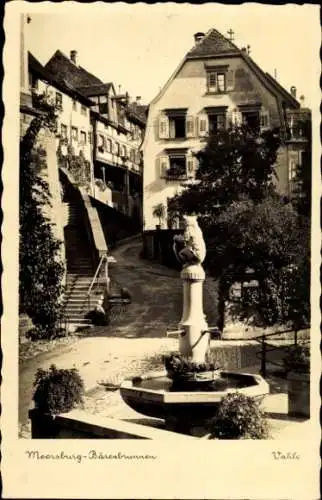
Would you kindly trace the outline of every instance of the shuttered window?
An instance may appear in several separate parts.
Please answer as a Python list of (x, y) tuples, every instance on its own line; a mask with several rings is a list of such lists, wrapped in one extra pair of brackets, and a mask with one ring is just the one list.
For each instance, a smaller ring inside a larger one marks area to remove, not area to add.
[(186, 121), (186, 137), (190, 138), (195, 136), (195, 120), (193, 116), (187, 116)]
[(169, 168), (169, 157), (167, 156), (161, 156), (156, 159), (157, 164), (157, 173), (160, 178), (165, 178), (167, 174), (167, 172)]
[(243, 120), (242, 113), (237, 110), (233, 110), (235, 111), (232, 111), (232, 124), (235, 126), (241, 126)]
[(167, 116), (163, 115), (161, 116), (160, 116), (158, 125), (159, 127), (159, 139), (164, 139), (169, 138), (169, 121)]
[(260, 113), (260, 128), (263, 130), (267, 129), (270, 127), (269, 118), (269, 113), (268, 111), (263, 109)]
[(205, 114), (200, 114), (198, 118), (198, 135), (201, 137), (205, 137), (208, 133), (208, 116)]
[(194, 173), (195, 169), (195, 159), (193, 156), (189, 156), (189, 154), (186, 158), (186, 169), (188, 176), (188, 177), (192, 177)]

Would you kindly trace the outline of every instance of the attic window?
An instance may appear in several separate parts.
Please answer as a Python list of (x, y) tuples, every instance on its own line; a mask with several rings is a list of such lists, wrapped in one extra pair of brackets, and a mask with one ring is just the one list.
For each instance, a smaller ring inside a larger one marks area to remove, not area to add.
[(212, 72), (207, 72), (207, 91), (210, 92), (222, 93), (226, 91), (226, 73), (221, 72), (217, 72), (211, 71)]
[(207, 91), (213, 93), (221, 93), (226, 92), (227, 88), (226, 80), (226, 76), (229, 66), (227, 65), (209, 65), (205, 64), (205, 68), (207, 76)]

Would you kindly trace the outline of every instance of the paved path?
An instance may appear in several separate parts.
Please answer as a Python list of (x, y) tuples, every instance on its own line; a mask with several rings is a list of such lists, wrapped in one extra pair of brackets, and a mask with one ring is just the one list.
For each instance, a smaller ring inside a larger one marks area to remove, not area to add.
[[(132, 375), (136, 370), (154, 368), (160, 363), (161, 353), (176, 349), (177, 343), (176, 339), (166, 337), (167, 330), (176, 328), (181, 317), (182, 307), (182, 285), (178, 271), (172, 270), (158, 264), (139, 259), (141, 243), (138, 239), (123, 245), (113, 251), (117, 263), (112, 265), (110, 271), (111, 277), (129, 290), (132, 296), (132, 303), (127, 305), (123, 315), (114, 318), (109, 326), (86, 330), (76, 342), (37, 356), (20, 364), (19, 393), (19, 421), (25, 424), (28, 420), (28, 409), (31, 404), (34, 376), (38, 368), (47, 367), (52, 363), (62, 367), (70, 368), (74, 366), (79, 369), (85, 381), (86, 388), (90, 389), (97, 385), (98, 380), (106, 379), (107, 374), (117, 385), (124, 376)], [(215, 288), (209, 279), (205, 287), (205, 310), (210, 325), (214, 323), (213, 304), (215, 299), (214, 292)]]

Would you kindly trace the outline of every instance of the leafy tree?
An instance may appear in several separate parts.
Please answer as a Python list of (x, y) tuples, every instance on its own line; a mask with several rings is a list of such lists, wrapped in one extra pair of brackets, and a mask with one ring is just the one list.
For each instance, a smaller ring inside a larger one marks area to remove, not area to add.
[(210, 136), (206, 147), (196, 155), (199, 161), (199, 166), (196, 176), (197, 182), (169, 201), (169, 211), (176, 212), (197, 213), (204, 216), (211, 221), (218, 213), (221, 207), (226, 207), (231, 203), (246, 197), (257, 202), (274, 191), (273, 181), (275, 173), (274, 166), (277, 157), (277, 153), (280, 143), (278, 131), (268, 131), (261, 135), (253, 132), (245, 126), (240, 127), (233, 127), (216, 133)]
[[(199, 161), (199, 168), (196, 174), (197, 182), (169, 201), (169, 211), (176, 214), (185, 213), (198, 213), (206, 240), (208, 251), (206, 263), (211, 272), (219, 281), (219, 327), (223, 328), (223, 309), (230, 285), (236, 280), (242, 281), (247, 271), (252, 270), (260, 284), (259, 293), (250, 299), (259, 309), (265, 322), (272, 323), (277, 321), (292, 320), (292, 300), (298, 300), (297, 309), (307, 310), (308, 298), (308, 291), (303, 272), (305, 259), (299, 262), (299, 256), (308, 253), (303, 247), (308, 248), (308, 238), (304, 241), (303, 230), (296, 212), (290, 203), (287, 203), (278, 196), (274, 187), (275, 165), (280, 144), (278, 131), (268, 131), (261, 135), (244, 127), (234, 127), (211, 136), (205, 148), (197, 154)], [(296, 287), (295, 282), (303, 284), (301, 293)]]
[(38, 336), (50, 337), (54, 334), (56, 325), (60, 317), (60, 300), (62, 292), (62, 278), (65, 269), (59, 259), (59, 251), (61, 243), (54, 238), (49, 220), (45, 215), (45, 211), (50, 203), (50, 195), (47, 183), (41, 174), (46, 162), (45, 151), (36, 144), (40, 130), (44, 128), (54, 133), (56, 124), (56, 115), (54, 106), (44, 97), (38, 100), (40, 113), (31, 122), (25, 134), (20, 141), (20, 196), (19, 205), (20, 227), (19, 257), (20, 271), (19, 277), (20, 309), (29, 315), (37, 328)]
[(215, 248), (215, 254), (208, 264), (212, 273), (220, 278), (222, 300), (226, 298), (229, 287), (234, 280), (245, 276), (246, 271), (250, 269), (254, 271), (254, 276), (259, 282), (258, 293), (252, 297), (252, 304), (256, 306), (266, 324), (289, 321), (298, 328), (308, 320), (308, 289), (305, 284), (310, 275), (304, 272), (305, 265), (308, 261), (308, 246), (304, 243), (309, 241), (305, 234), (304, 227), (300, 223), (296, 212), (290, 203), (285, 203), (274, 195), (264, 198), (260, 203), (255, 203), (251, 200), (234, 202), (218, 216), (210, 241), (211, 248)]
[(311, 136), (311, 121), (306, 121), (301, 126), (304, 136), (308, 140), (307, 148), (302, 156), (302, 162), (297, 167), (296, 175), (294, 180), (296, 187), (294, 194), (295, 194), (293, 202), (300, 215), (306, 217), (311, 217), (311, 203), (312, 181), (312, 165)]

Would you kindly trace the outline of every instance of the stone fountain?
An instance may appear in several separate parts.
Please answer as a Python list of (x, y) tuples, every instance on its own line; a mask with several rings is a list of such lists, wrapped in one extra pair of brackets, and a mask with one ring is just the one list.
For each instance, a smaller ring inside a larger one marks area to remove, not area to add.
[(134, 377), (123, 381), (120, 388), (122, 398), (132, 409), (144, 415), (165, 420), (166, 427), (181, 432), (190, 432), (191, 428), (203, 425), (207, 419), (213, 416), (222, 398), (230, 392), (236, 391), (255, 398), (263, 398), (269, 391), (269, 386), (260, 375), (235, 372), (221, 369), (208, 362), (210, 347), (210, 335), (206, 319), (203, 310), (203, 283), (205, 279), (205, 273), (202, 264), (206, 255), (206, 250), (202, 232), (195, 216), (184, 216), (185, 227), (184, 234), (174, 238), (174, 252), (183, 265), (181, 276), (183, 283), (183, 310), (178, 330), (179, 342), (179, 350), (177, 354), (172, 355), (172, 363), (176, 357), (179, 364), (185, 359), (186, 365), (195, 368), (189, 372), (189, 368), (183, 372), (175, 374), (169, 365), (169, 358), (166, 364), (167, 371), (151, 373)]

